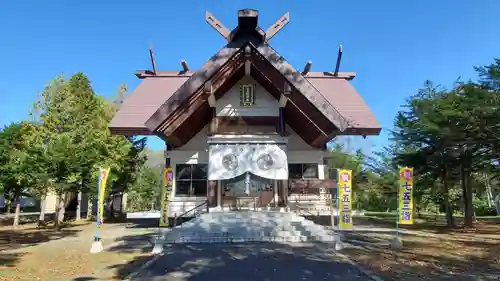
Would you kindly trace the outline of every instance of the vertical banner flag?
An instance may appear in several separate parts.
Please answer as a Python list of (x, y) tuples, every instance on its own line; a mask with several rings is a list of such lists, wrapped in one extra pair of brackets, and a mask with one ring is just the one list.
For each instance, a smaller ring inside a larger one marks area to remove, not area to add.
[(161, 205), (160, 226), (163, 227), (169, 227), (168, 212), (169, 212), (168, 207), (172, 190), (173, 174), (172, 168), (164, 168), (163, 179), (162, 196)]
[(97, 222), (99, 226), (100, 225), (103, 224), (104, 212), (104, 201), (106, 184), (109, 174), (109, 168), (99, 168), (98, 175), (98, 218)]
[(339, 223), (340, 229), (352, 229), (353, 225), (352, 218), (352, 170), (345, 170), (341, 169), (338, 173), (338, 199)]
[(409, 225), (413, 224), (413, 180), (414, 172), (413, 168), (409, 168), (405, 167), (406, 168), (400, 168), (399, 193), (398, 191), (399, 196), (398, 201), (398, 209), (399, 223), (405, 225)]

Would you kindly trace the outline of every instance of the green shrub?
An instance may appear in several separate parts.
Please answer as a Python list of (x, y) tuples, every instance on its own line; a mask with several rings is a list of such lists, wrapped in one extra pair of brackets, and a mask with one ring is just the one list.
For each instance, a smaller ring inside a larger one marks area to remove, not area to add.
[(480, 206), (479, 206), (474, 209), (476, 216), (493, 216), (497, 215), (496, 210), (496, 209), (494, 206), (490, 207), (486, 205), (482, 205)]

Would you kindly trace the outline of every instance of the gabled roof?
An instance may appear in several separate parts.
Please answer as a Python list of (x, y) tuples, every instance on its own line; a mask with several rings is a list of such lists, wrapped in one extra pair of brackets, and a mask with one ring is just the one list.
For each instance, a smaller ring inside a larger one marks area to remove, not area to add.
[[(278, 100), (286, 91), (288, 101), (284, 109), (285, 121), (309, 144), (316, 147), (322, 147), (335, 136), (343, 134), (376, 135), (380, 134), (380, 126), (363, 100), (350, 85), (348, 81), (354, 77), (354, 73), (309, 73), (305, 76), (296, 70), (268, 44), (262, 31), (257, 25), (255, 10), (243, 12), (239, 19), (239, 26), (233, 30), (230, 42), (207, 62), (200, 70), (193, 72), (157, 72), (153, 74), (149, 72), (137, 73), (138, 77), (143, 78), (143, 82), (126, 100), (110, 124), (110, 128), (114, 133), (127, 134), (150, 132), (161, 137), (175, 147), (183, 145), (208, 123), (213, 118), (213, 110), (208, 103), (208, 95), (204, 90), (206, 84), (210, 86), (216, 98), (220, 98), (245, 75), (244, 66), (245, 62), (251, 62), (251, 76)], [(157, 104), (157, 109), (153, 110), (153, 104)]]
[[(190, 99), (197, 90), (201, 90), (206, 81), (215, 76), (223, 66), (228, 67), (227, 61), (231, 61), (235, 72), (240, 69), (239, 78), (244, 75), (241, 70), (242, 61), (234, 58), (236, 54), (241, 55), (244, 45), (236, 50), (220, 52), (212, 58), (209, 66), (196, 72), (181, 73), (175, 72), (161, 72), (154, 76), (146, 74), (138, 74), (144, 79), (140, 86), (136, 89), (124, 103), (120, 111), (113, 120), (109, 128), (116, 132), (135, 131), (152, 132), (158, 134), (157, 129), (168, 121), (169, 117), (181, 112), (185, 116), (184, 121), (196, 114), (204, 106), (206, 110), (210, 110), (207, 98), (200, 92), (199, 100)], [(324, 135), (321, 142), (314, 146), (319, 146), (337, 135), (379, 135), (381, 127), (363, 99), (353, 88), (347, 80), (353, 77), (353, 73), (339, 73), (337, 77), (325, 72), (311, 72), (304, 76), (278, 55), (275, 51), (269, 47), (259, 49), (271, 56), (269, 63), (293, 86), (295, 97), (303, 96), (307, 102), (294, 100), (302, 105), (309, 104), (308, 108), (288, 108), (289, 115), (294, 116), (298, 119), (297, 114), (311, 113), (311, 104), (323, 110), (316, 119), (327, 119), (333, 126), (322, 125)], [(161, 104), (153, 114), (150, 106), (146, 109), (151, 115), (146, 120), (146, 115), (134, 115), (134, 109), (138, 109), (144, 105), (150, 105), (154, 103)], [(263, 72), (254, 65), (258, 64), (260, 68), (266, 68), (261, 64), (269, 60), (267, 59), (252, 64), (255, 70), (251, 73)], [(168, 139), (171, 137), (160, 133), (161, 137), (172, 143), (179, 142), (178, 146), (186, 141)], [(269, 81), (278, 93), (283, 91), (283, 84), (276, 85)], [(177, 128), (171, 122), (168, 127), (169, 134), (174, 134)], [(258, 48), (252, 47), (255, 55), (265, 57)], [(231, 80), (235, 83), (240, 79), (232, 79), (231, 72), (225, 76), (225, 80)], [(300, 133), (304, 126), (291, 126), (296, 132)], [(211, 117), (207, 111), (204, 119), (207, 123)], [(133, 124), (138, 127), (132, 128), (126, 128), (126, 124)], [(298, 88), (305, 89), (306, 95), (302, 94)], [(190, 128), (194, 129), (193, 122), (188, 122)], [(301, 136), (308, 135), (314, 135), (305, 131)], [(270, 63), (274, 58), (278, 58), (276, 63)], [(305, 127), (317, 126), (315, 122)], [(141, 122), (152, 127), (140, 126)], [(266, 90), (271, 93), (272, 89), (267, 86)], [(266, 84), (260, 79), (256, 79), (259, 83)], [(218, 54), (232, 54), (226, 57)], [(228, 90), (233, 85), (225, 85)], [(313, 140), (307, 141), (312, 145)], [(163, 95), (163, 102), (159, 99)], [(218, 64), (220, 68), (215, 69)]]

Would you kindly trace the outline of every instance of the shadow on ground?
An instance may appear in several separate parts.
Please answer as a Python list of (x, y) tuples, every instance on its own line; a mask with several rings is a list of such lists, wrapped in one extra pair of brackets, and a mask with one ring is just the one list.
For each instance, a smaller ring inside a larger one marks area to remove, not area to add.
[[(133, 280), (202, 281), (209, 281), (213, 280), (224, 281), (266, 280), (271, 281), (309, 280), (313, 281), (322, 280), (343, 280), (347, 281), (354, 280), (366, 281), (371, 280), (356, 268), (336, 255), (332, 243), (297, 243), (291, 244), (269, 243), (236, 243), (234, 244), (177, 244), (166, 247), (164, 254), (149, 267), (138, 274)], [(144, 256), (124, 264), (118, 264), (111, 267), (115, 270), (117, 278), (123, 278), (135, 270), (147, 261)], [(109, 251), (129, 251), (139, 243), (148, 243), (143, 240), (130, 237), (128, 242), (111, 249)], [(85, 279), (73, 279), (76, 281)]]
[(68, 225), (61, 229), (59, 231), (52, 227), (47, 227), (39, 228), (35, 226), (31, 227), (21, 228), (16, 229), (8, 227), (9, 228), (0, 229), (0, 251), (4, 251), (17, 249), (25, 247), (33, 246), (53, 240), (69, 237), (76, 237), (81, 230), (73, 228), (77, 226)]
[(405, 248), (396, 251), (389, 249), (389, 241), (393, 236), (390, 232), (362, 230), (358, 231), (346, 232), (344, 237), (355, 247), (346, 249), (342, 251), (356, 261), (369, 267), (386, 280), (455, 280), (459, 281), (500, 280), (500, 246), (496, 240), (484, 241), (472, 241), (467, 237), (450, 239), (442, 236), (431, 237), (421, 233), (402, 233), (401, 237)]
[(2, 270), (4, 268), (11, 267), (15, 267), (17, 263), (22, 256), (24, 254), (20, 253), (0, 253), (0, 270)]

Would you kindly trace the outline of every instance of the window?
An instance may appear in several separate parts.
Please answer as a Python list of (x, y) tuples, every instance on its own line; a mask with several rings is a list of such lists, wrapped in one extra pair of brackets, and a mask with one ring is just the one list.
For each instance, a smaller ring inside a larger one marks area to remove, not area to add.
[(288, 166), (289, 174), (289, 178), (292, 179), (318, 179), (318, 164), (289, 164)]
[(207, 196), (207, 170), (208, 166), (205, 164), (177, 164), (176, 167), (176, 182), (175, 195), (184, 197), (189, 196)]
[(328, 179), (337, 179), (338, 173), (338, 169), (336, 168), (334, 168), (328, 167)]

